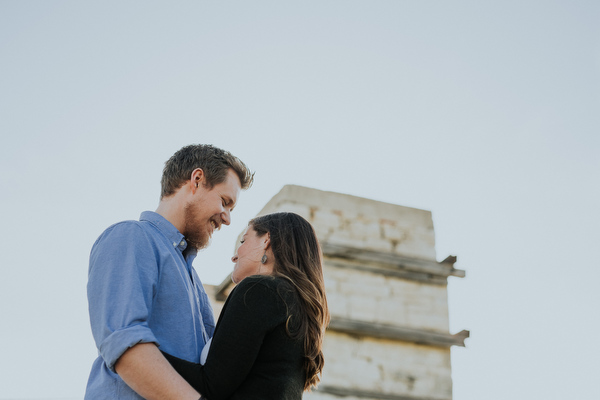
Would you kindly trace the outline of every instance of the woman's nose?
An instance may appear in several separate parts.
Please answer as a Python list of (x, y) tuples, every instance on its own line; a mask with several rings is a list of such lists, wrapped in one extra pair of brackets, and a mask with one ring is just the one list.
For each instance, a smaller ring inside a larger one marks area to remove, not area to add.
[(238, 256), (236, 255), (234, 255), (231, 259), (232, 262), (236, 262), (238, 260)]

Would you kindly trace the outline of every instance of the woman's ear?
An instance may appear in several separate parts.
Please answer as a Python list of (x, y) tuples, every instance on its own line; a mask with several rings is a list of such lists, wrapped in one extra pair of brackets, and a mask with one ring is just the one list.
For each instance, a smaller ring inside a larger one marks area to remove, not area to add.
[(270, 234), (267, 232), (264, 238), (264, 250), (266, 250), (270, 248)]

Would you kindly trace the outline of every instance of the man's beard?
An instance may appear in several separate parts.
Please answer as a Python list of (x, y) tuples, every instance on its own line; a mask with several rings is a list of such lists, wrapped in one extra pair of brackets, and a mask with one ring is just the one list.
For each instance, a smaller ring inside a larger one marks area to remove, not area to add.
[(198, 229), (204, 226), (197, 214), (197, 210), (189, 203), (184, 207), (184, 220), (185, 222), (183, 234), (188, 244), (198, 250), (202, 249), (208, 246), (210, 239), (210, 233), (205, 229)]

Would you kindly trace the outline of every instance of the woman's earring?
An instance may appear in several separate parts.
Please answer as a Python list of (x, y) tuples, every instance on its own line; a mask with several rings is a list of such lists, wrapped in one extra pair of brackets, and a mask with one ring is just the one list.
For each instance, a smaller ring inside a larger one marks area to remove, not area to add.
[(265, 251), (265, 254), (262, 256), (261, 261), (262, 264), (266, 264), (267, 260), (267, 256)]

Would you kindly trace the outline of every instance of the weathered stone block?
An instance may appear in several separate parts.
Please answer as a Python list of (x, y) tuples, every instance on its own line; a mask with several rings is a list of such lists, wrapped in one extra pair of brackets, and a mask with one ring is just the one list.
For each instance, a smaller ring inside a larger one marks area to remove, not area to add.
[[(269, 201), (258, 215), (279, 211), (295, 212), (306, 218), (314, 225), (320, 240), (332, 240), (337, 243), (355, 245), (359, 248), (368, 248), (373, 245), (375, 250), (409, 254), (422, 258), (435, 259), (435, 240), (431, 215), (429, 211), (412, 208), (336, 193), (296, 186), (288, 185)], [(382, 242), (374, 241), (374, 238), (382, 239)], [(425, 247), (420, 243), (426, 243)]]
[(291, 201), (286, 201), (279, 204), (277, 212), (292, 212), (297, 214), (303, 217), (308, 220), (312, 219), (311, 218), (311, 209), (309, 205), (295, 202)]
[(332, 210), (324, 210), (320, 208), (316, 208), (313, 212), (312, 221), (313, 226), (317, 229), (318, 228), (323, 230), (326, 232), (341, 229), (342, 225), (342, 220), (341, 213), (337, 213)]
[(346, 296), (335, 292), (331, 293), (327, 292), (326, 294), (328, 303), (329, 311), (332, 316), (336, 316), (344, 318), (350, 318), (351, 316), (350, 306)]
[[(330, 385), (376, 392), (392, 393), (398, 395), (447, 398), (452, 397), (448, 389), (451, 385), (450, 369), (445, 367), (450, 358), (450, 350), (384, 340), (364, 338), (360, 339), (347, 335), (332, 333), (327, 334), (324, 349), (326, 360), (330, 360), (323, 375), (323, 385)], [(428, 357), (428, 364), (416, 363), (422, 357)]]
[(404, 326), (409, 327), (407, 316), (406, 309), (401, 301), (395, 299), (393, 300), (390, 299), (386, 301), (384, 300), (378, 302), (377, 311), (375, 317), (375, 322), (385, 324)]

